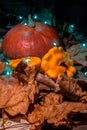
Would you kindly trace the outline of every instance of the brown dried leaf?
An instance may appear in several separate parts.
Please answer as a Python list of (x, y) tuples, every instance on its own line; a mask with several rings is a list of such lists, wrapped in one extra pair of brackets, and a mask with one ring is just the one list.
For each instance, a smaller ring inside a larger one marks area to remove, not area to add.
[(39, 87), (37, 86), (37, 82), (35, 81), (35, 77), (38, 71), (38, 68), (36, 66), (32, 66), (32, 67), (27, 66), (27, 64), (23, 62), (20, 62), (14, 71), (14, 75), (17, 79), (18, 78), (19, 83), (23, 83), (23, 85), (28, 85), (29, 92), (28, 96), (29, 94), (29, 98), (32, 104), (33, 103), (34, 103), (35, 98), (39, 92)]
[(27, 78), (28, 76), (28, 82), (32, 82), (31, 83), (35, 80), (35, 78), (38, 72), (39, 71), (37, 66), (33, 66), (31, 67), (27, 66), (24, 70), (24, 73), (25, 71)]
[(52, 124), (53, 122), (55, 127), (56, 125), (56, 127), (60, 125), (64, 125), (64, 123), (67, 127), (70, 123), (68, 119), (68, 115), (71, 113), (74, 113), (74, 117), (78, 112), (85, 110), (87, 110), (87, 104), (82, 103), (78, 102), (66, 102), (68, 101), (64, 102), (63, 103), (58, 105), (57, 108), (56, 113), (55, 111), (55, 116), (51, 118), (49, 118), (47, 122)]
[(87, 92), (82, 90), (82, 86), (80, 86), (81, 80), (79, 84), (78, 82), (79, 81), (73, 78), (70, 78), (65, 75), (63, 75), (60, 80), (57, 81), (60, 86), (61, 92), (61, 93), (70, 99), (73, 99), (75, 101), (79, 101), (83, 96), (87, 96)]
[(44, 101), (42, 105), (36, 104), (35, 107), (34, 111), (31, 112), (33, 113), (29, 113), (28, 116), (29, 123), (31, 124), (31, 130), (33, 125), (33, 128), (37, 128), (35, 127), (43, 125), (46, 120), (49, 124), (52, 124), (57, 127), (61, 125), (66, 125), (66, 126), (70, 125), (70, 119), (69, 121), (68, 116), (70, 113), (74, 113), (75, 116), (79, 111), (87, 110), (87, 104), (85, 104), (78, 102), (66, 102), (68, 101), (62, 102), (61, 95), (55, 94), (56, 93), (51, 93), (46, 96), (45, 97)]
[(60, 84), (57, 84), (54, 80), (50, 78), (46, 75), (39, 73), (38, 73), (36, 77), (36, 81), (37, 81), (43, 84), (48, 86), (49, 88), (55, 90), (53, 91), (58, 92), (60, 90), (59, 85)]
[(39, 88), (36, 81), (32, 82), (34, 83), (30, 82), (28, 84), (28, 95), (31, 102), (32, 103), (34, 103), (37, 99), (37, 97), (39, 93)]
[[(24, 74), (20, 73), (20, 76), (17, 78), (11, 77), (7, 79), (0, 79), (0, 108), (4, 108), (6, 112), (7, 112), (11, 115), (13, 116), (19, 114), (19, 113), (21, 114), (25, 114), (27, 111), (30, 103), (34, 103), (36, 95), (39, 93), (39, 89), (37, 85), (37, 82), (34, 81), (34, 79), (30, 79), (33, 81), (31, 81), (27, 78), (26, 74)], [(31, 77), (33, 78), (35, 77), (31, 75), (35, 75), (33, 74), (36, 73), (35, 69), (33, 69), (32, 73), (30, 73), (29, 78)], [(20, 81), (18, 80), (22, 80), (22, 82), (26, 82), (23, 80), (28, 79), (27, 82), (28, 80), (30, 81), (25, 84), (23, 83), (18, 82)], [(18, 76), (19, 73), (18, 72), (16, 76)], [(32, 68), (31, 68), (30, 72), (31, 72)]]
[(77, 63), (83, 66), (87, 66), (87, 58), (86, 60), (87, 52), (87, 47), (81, 47), (81, 44), (75, 44), (77, 45), (73, 45), (68, 49), (67, 50), (71, 55), (72, 59)]
[(6, 112), (7, 112), (11, 115), (13, 116), (20, 113), (23, 114), (25, 114), (27, 110), (29, 105), (29, 101), (28, 96), (27, 86), (22, 86), (24, 85), (19, 84), (17, 80), (11, 77), (12, 78), (10, 78), (6, 80), (0, 79), (0, 108), (4, 108)]
[(56, 105), (60, 104), (62, 101), (62, 97), (63, 99), (62, 95), (57, 94), (53, 93), (50, 93), (46, 96), (45, 96), (44, 100), (43, 105), (39, 105), (39, 104), (34, 105), (35, 108), (34, 111), (32, 111), (31, 115), (29, 112), (28, 117), (29, 123), (33, 125), (30, 127), (35, 126), (33, 127), (41, 125), (45, 122), (44, 121), (48, 119), (48, 117), (52, 115), (52, 114), (56, 109)]
[(21, 81), (24, 85), (25, 84), (29, 82), (33, 82), (35, 79), (35, 77), (38, 72), (38, 68), (35, 66), (30, 67), (28, 66), (27, 65), (25, 62), (20, 62), (16, 68), (15, 69), (13, 73), (13, 75), (17, 78), (18, 78), (20, 84)]

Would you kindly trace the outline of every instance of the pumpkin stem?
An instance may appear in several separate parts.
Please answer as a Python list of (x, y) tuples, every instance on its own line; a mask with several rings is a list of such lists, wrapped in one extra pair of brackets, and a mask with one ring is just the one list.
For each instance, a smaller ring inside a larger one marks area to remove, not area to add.
[(31, 15), (28, 15), (28, 26), (31, 27), (35, 27), (35, 24), (32, 18), (31, 19)]

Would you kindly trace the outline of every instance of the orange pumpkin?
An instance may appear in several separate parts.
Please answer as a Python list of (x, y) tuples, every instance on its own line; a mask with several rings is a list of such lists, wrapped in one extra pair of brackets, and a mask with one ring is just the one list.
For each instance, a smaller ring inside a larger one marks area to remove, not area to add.
[(57, 31), (52, 27), (41, 23), (39, 22), (35, 22), (33, 27), (27, 26), (29, 25), (25, 25), (19, 24), (17, 25), (7, 32), (7, 33), (4, 38), (2, 46), (3, 46), (3, 49), (5, 53), (8, 58), (20, 58), (30, 56), (34, 56), (41, 57), (52, 47), (54, 42), (59, 43), (61, 42), (59, 41), (61, 41)]

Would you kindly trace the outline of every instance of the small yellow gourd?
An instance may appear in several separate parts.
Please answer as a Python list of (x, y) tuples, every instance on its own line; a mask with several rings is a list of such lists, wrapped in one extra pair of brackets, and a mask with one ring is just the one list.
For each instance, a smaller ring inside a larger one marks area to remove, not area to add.
[(54, 47), (49, 50), (48, 53), (47, 53), (42, 57), (41, 66), (41, 70), (51, 78), (56, 79), (56, 78), (60, 78), (60, 76), (64, 73), (65, 73), (69, 76), (67, 77), (72, 77), (76, 71), (75, 67), (73, 67), (73, 61), (72, 61), (69, 53), (62, 50), (64, 49), (60, 46), (61, 47)]
[(42, 60), (38, 57), (32, 57), (31, 56), (24, 58), (14, 59), (10, 60), (9, 64), (12, 68), (16, 68), (18, 64), (22, 61), (26, 63), (27, 63), (28, 66), (35, 66), (40, 67), (41, 61)]

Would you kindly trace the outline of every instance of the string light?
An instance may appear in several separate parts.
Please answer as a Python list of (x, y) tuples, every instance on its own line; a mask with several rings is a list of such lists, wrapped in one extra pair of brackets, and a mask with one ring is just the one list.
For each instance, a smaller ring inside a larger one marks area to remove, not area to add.
[(86, 43), (83, 43), (82, 46), (85, 47), (86, 45)]
[[(16, 20), (22, 21), (20, 22), (24, 25), (27, 25), (27, 22), (25, 21), (27, 21), (23, 16), (9, 13), (9, 14), (6, 13), (0, 10), (0, 13), (4, 14), (3, 15), (16, 17), (18, 19)], [(46, 20), (45, 18), (41, 17), (40, 17), (36, 14), (34, 14), (33, 18), (35, 21), (39, 21), (45, 24), (51, 25), (51, 20), (49, 19)]]
[(26, 63), (29, 63), (30, 61), (30, 59), (29, 58), (25, 58), (23, 61)]
[(24, 25), (27, 25), (27, 20), (24, 19), (21, 23)]
[(38, 19), (38, 15), (35, 14), (33, 17), (36, 21)]
[(87, 76), (87, 72), (85, 72), (84, 75)]
[(70, 24), (68, 27), (68, 31), (69, 33), (73, 33), (75, 28), (75, 25), (74, 24)]
[(86, 42), (82, 42), (80, 46), (81, 47), (87, 47), (87, 43)]
[(47, 24), (47, 21), (44, 21), (44, 24)]
[(55, 42), (53, 42), (53, 46), (55, 47), (59, 46), (59, 43)]
[(24, 17), (20, 15), (13, 14), (9, 13), (6, 13), (0, 10), (0, 13), (8, 17), (10, 16), (11, 18), (11, 16), (17, 18), (17, 20), (22, 21), (24, 21)]
[(7, 65), (8, 65), (10, 61), (10, 59), (5, 59), (6, 66)]
[(41, 21), (45, 24), (50, 25), (51, 25), (51, 21), (50, 20)]
[(48, 19), (46, 21), (45, 18), (41, 17), (39, 17), (36, 13), (33, 17), (33, 19), (41, 22), (45, 24), (51, 25), (51, 20)]
[(8, 65), (7, 65), (2, 74), (3, 75), (9, 76), (9, 78), (12, 74), (12, 70), (10, 66)]
[(22, 16), (18, 16), (18, 20), (23, 20), (23, 17)]

